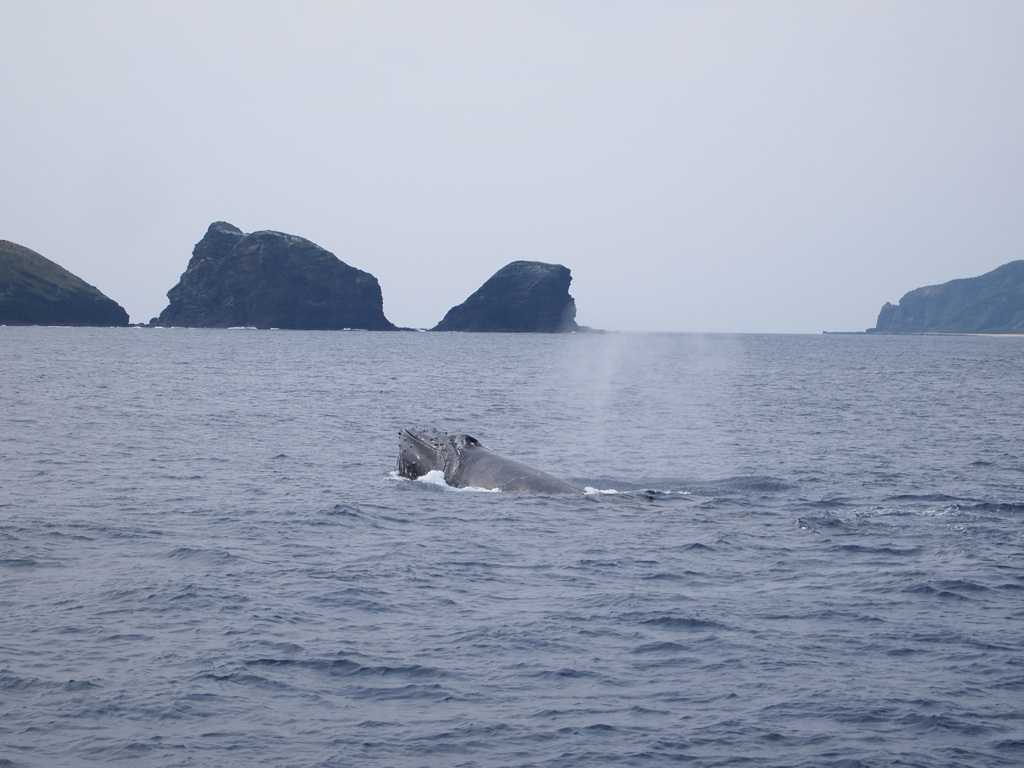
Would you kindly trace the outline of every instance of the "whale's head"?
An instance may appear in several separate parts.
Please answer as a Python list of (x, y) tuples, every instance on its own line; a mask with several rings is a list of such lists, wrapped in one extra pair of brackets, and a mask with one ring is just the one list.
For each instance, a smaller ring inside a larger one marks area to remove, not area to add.
[(399, 433), (398, 475), (411, 479), (417, 479), (434, 470), (442, 472), (449, 480), (460, 464), (462, 453), (467, 446), (480, 444), (476, 439), (464, 434), (452, 435), (435, 429), (411, 427), (405, 427)]

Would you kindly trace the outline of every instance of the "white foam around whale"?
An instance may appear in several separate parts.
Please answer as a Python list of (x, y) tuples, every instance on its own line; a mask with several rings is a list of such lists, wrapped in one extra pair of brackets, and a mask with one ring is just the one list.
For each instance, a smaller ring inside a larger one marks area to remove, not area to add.
[(413, 481), (442, 487), (448, 490), (460, 492), (473, 492), (496, 493), (500, 492), (500, 489), (489, 489), (471, 486), (461, 487), (454, 487), (448, 484), (445, 480), (444, 473), (439, 470), (432, 470)]

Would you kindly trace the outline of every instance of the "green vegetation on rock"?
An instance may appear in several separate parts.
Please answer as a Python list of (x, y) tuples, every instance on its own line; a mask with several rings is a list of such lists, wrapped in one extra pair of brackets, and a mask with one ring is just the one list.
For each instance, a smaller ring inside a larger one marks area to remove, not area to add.
[(26, 247), (0, 239), (0, 324), (21, 325), (127, 326), (129, 322), (128, 314), (122, 307), (98, 290), (64, 268)]

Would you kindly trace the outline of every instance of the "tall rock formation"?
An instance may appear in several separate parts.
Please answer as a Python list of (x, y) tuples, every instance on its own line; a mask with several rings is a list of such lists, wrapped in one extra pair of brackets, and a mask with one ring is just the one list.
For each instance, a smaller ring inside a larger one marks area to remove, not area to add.
[(988, 333), (995, 334), (1024, 333), (1024, 259), (1005, 264), (978, 277), (953, 280), (943, 284), (919, 288), (905, 294), (896, 306), (887, 302), (880, 311), (875, 328), (868, 329), (868, 333)]
[(169, 304), (152, 323), (159, 326), (222, 327), (250, 326), (254, 327), (309, 330), (363, 329), (372, 330), (397, 330), (384, 316), (381, 288), (373, 275), (345, 264), (332, 253), (303, 238), (275, 231), (261, 231), (247, 234), (227, 222), (214, 222), (194, 249), (192, 257), (178, 284), (168, 292)]
[(568, 291), (572, 279), (570, 270), (565, 266), (532, 261), (515, 261), (500, 269), (463, 303), (449, 310), (445, 317), (431, 330), (438, 331), (504, 332), (569, 332), (577, 330), (575, 301)]
[(64, 268), (26, 247), (0, 239), (0, 324), (17, 325), (128, 326), (130, 317), (121, 306), (98, 290)]

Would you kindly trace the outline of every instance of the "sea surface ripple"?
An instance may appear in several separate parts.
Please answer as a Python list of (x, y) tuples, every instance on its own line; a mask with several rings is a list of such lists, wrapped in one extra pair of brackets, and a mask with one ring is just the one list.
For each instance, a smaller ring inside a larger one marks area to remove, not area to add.
[[(1020, 766), (1024, 756), (1024, 338), (605, 334), (571, 336), (37, 328), (0, 329), (0, 766), (586, 766)], [(410, 423), (469, 433), (497, 451), (602, 492), (563, 497), (464, 492), (396, 477), (397, 431)]]

